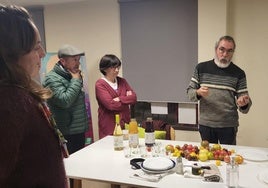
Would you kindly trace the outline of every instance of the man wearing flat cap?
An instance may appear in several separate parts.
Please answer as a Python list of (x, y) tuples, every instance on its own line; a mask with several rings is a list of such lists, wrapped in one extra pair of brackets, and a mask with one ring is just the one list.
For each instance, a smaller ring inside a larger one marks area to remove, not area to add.
[(51, 111), (55, 119), (57, 125), (60, 130), (63, 134), (67, 141), (67, 146), (70, 154), (71, 154), (83, 148), (85, 144), (85, 133), (88, 129), (88, 120), (85, 103), (85, 94), (83, 90), (83, 82), (80, 69), (80, 57), (85, 55), (84, 52), (71, 45), (66, 44), (61, 47), (58, 51), (58, 55), (59, 61), (55, 65), (51, 71), (46, 75), (43, 85), (50, 88), (53, 92), (53, 96), (47, 101)]

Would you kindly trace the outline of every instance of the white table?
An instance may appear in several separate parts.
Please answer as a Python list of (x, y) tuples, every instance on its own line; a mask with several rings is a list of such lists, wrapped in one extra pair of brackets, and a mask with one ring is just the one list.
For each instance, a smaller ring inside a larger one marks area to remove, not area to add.
[[(82, 180), (90, 180), (110, 183), (115, 184), (128, 185), (138, 187), (150, 187), (169, 188), (178, 187), (201, 188), (225, 188), (226, 163), (222, 162), (222, 166), (219, 167), (224, 182), (217, 183), (211, 182), (205, 182), (200, 179), (186, 178), (175, 173), (164, 177), (158, 182), (150, 182), (129, 177), (136, 171), (132, 169), (129, 163), (131, 158), (125, 158), (123, 151), (114, 151), (113, 146), (113, 136), (108, 136), (100, 140), (71, 155), (70, 157), (64, 160), (67, 176), (71, 178)], [(245, 188), (267, 188), (268, 184), (259, 181), (257, 177), (259, 172), (268, 168), (268, 161), (260, 162), (245, 161), (242, 165), (239, 166), (239, 186)], [(200, 143), (181, 141), (161, 140), (163, 146), (170, 144), (177, 145), (175, 144), (183, 145), (184, 143), (196, 145), (200, 146)], [(238, 150), (244, 148), (254, 148), (252, 147), (234, 146), (226, 145), (225, 148)], [(140, 139), (140, 144), (144, 143), (144, 139)], [(258, 148), (267, 151), (268, 153), (268, 148)], [(216, 163), (213, 160), (205, 163)], [(127, 145), (127, 142), (123, 143)]]

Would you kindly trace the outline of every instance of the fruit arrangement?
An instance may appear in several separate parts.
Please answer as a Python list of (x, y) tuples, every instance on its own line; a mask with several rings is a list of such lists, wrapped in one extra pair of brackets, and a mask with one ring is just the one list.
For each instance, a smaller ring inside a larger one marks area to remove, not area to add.
[[(185, 158), (190, 161), (197, 161), (199, 160), (203, 162), (209, 160), (216, 160), (220, 165), (220, 161), (225, 161), (223, 162), (229, 163), (230, 161), (230, 156), (235, 153), (235, 151), (224, 148), (219, 144), (212, 144), (211, 147), (209, 142), (205, 140), (201, 141), (200, 146), (189, 144), (185, 144), (181, 146), (179, 145), (175, 145), (169, 144), (165, 146), (166, 151), (167, 155), (169, 153), (174, 157), (178, 157), (180, 156)], [(237, 164), (242, 164), (244, 160), (242, 156), (236, 154), (235, 156), (235, 160)]]

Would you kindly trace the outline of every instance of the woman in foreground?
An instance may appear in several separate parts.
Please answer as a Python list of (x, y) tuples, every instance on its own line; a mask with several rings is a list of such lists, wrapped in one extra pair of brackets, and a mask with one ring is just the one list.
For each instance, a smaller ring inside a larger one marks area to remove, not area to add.
[(63, 153), (67, 156), (66, 151), (62, 152), (64, 138), (61, 135), (54, 123), (50, 113), (44, 101), (51, 96), (50, 90), (44, 88), (33, 79), (38, 77), (41, 64), (41, 59), (46, 55), (41, 43), (39, 32), (29, 14), (24, 8), (16, 6), (4, 6), (0, 4), (0, 100), (0, 152), (0, 187), (11, 188), (34, 188), (38, 187), (47, 188), (67, 188), (67, 182), (63, 161)]

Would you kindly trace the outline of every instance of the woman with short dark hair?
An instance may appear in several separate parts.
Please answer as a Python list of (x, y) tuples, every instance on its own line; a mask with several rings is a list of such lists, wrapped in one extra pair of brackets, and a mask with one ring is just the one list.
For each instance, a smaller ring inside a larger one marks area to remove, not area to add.
[(115, 122), (115, 114), (120, 114), (120, 124), (123, 129), (125, 124), (125, 123), (129, 123), (130, 119), (130, 105), (135, 104), (137, 100), (136, 94), (130, 86), (125, 79), (118, 76), (120, 67), (121, 67), (121, 62), (118, 57), (112, 54), (107, 54), (102, 57), (100, 61), (99, 66), (100, 71), (104, 76), (96, 81), (95, 87), (96, 97), (99, 106), (98, 111), (99, 138), (102, 138), (108, 135), (112, 135), (114, 130)]

